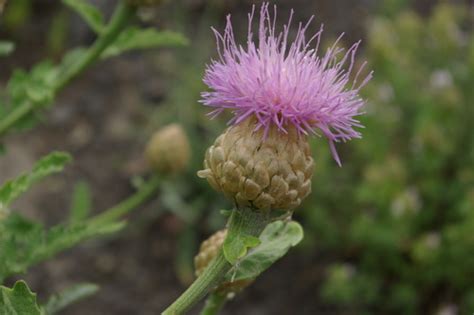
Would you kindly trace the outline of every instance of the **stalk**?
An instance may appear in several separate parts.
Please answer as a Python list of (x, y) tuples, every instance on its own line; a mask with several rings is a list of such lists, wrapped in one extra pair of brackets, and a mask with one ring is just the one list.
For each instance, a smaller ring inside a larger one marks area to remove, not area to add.
[[(199, 277), (191, 285), (177, 300), (162, 313), (164, 315), (179, 315), (187, 312), (208, 293), (219, 284), (226, 274), (233, 266), (227, 261), (221, 248), (218, 254)], [(248, 208), (234, 209), (229, 220), (228, 227), (228, 236), (238, 234), (258, 237), (269, 221), (268, 214), (257, 211)]]

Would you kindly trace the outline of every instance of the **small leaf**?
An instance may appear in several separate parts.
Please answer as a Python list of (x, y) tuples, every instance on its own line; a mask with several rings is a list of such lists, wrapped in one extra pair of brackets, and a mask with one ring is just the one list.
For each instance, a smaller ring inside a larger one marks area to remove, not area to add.
[(257, 277), (261, 273), (271, 266), (275, 262), (286, 254), (290, 248), (298, 244), (303, 238), (303, 229), (297, 222), (293, 221), (289, 222), (277, 221), (268, 225), (259, 237), (260, 245), (251, 249), (247, 255), (240, 261), (234, 267), (226, 276), (229, 281), (234, 281), (246, 279), (252, 279)]
[(30, 173), (22, 175), (5, 183), (4, 185), (0, 187), (0, 203), (7, 206), (15, 199), (30, 188), (34, 183), (49, 175), (63, 170), (65, 164), (72, 160), (69, 154), (61, 152), (54, 152), (37, 161)]
[(126, 51), (137, 49), (143, 49), (160, 47), (165, 46), (180, 46), (188, 44), (188, 40), (180, 33), (169, 31), (158, 31), (154, 28), (142, 29), (135, 27), (130, 27), (122, 32), (114, 43), (107, 48), (102, 55), (103, 58), (106, 58), (118, 55)]
[(73, 223), (82, 221), (87, 218), (92, 206), (90, 189), (86, 182), (80, 182), (75, 186), (72, 200), (70, 214), (70, 222)]
[(238, 211), (234, 210), (231, 215), (231, 221), (235, 222), (235, 229), (229, 229), (227, 236), (223, 244), (223, 253), (227, 261), (234, 265), (238, 260), (246, 255), (248, 250), (249, 249), (259, 245), (261, 241), (256, 237), (245, 233), (244, 229), (242, 228), (246, 223), (242, 221), (243, 215)]
[(0, 286), (0, 314), (11, 315), (44, 315), (37, 303), (36, 298), (36, 294), (32, 293), (24, 281), (21, 280), (16, 282), (12, 289), (8, 288), (4, 286)]
[(78, 301), (88, 297), (96, 293), (100, 289), (97, 285), (90, 283), (81, 283), (68, 288), (61, 292), (50, 297), (44, 307), (47, 315), (55, 314), (62, 310), (68, 306)]
[(7, 56), (13, 52), (15, 48), (15, 44), (13, 42), (5, 41), (0, 41), (0, 57)]
[(78, 13), (91, 28), (97, 33), (101, 33), (104, 28), (104, 19), (102, 14), (96, 7), (84, 0), (63, 0), (63, 3)]

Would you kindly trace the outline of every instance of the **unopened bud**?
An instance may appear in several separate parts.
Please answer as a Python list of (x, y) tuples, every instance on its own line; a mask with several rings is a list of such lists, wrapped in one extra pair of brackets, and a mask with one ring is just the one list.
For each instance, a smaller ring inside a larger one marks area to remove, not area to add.
[(157, 171), (161, 173), (178, 173), (184, 170), (188, 165), (190, 158), (190, 145), (187, 137), (182, 127), (177, 124), (170, 124), (157, 131), (152, 137), (147, 146), (146, 151), (146, 156), (151, 166)]
[(242, 123), (229, 127), (215, 142), (207, 151), (204, 163), (204, 170), (198, 171), (198, 176), (206, 178), (212, 187), (234, 201), (238, 206), (242, 206), (265, 210), (274, 209), (290, 211), (299, 206), (301, 202), (311, 191), (311, 181), (314, 163), (306, 137), (298, 133), (295, 127), (291, 125), (287, 126), (287, 133), (282, 132), (275, 126), (270, 126), (266, 135), (262, 129), (256, 130), (254, 118), (250, 118)]
[[(215, 233), (201, 244), (199, 252), (194, 259), (196, 276), (200, 276), (209, 264), (218, 254), (226, 237), (227, 233), (227, 229), (219, 231)], [(219, 285), (215, 290), (219, 293), (225, 295), (234, 294), (239, 292), (252, 283), (254, 279), (246, 279), (242, 280), (230, 281), (225, 281), (219, 284)]]

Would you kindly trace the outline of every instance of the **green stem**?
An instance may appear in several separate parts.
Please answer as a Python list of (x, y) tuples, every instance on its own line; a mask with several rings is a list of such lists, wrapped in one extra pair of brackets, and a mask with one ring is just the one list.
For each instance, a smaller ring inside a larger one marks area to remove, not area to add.
[[(125, 27), (132, 16), (135, 14), (136, 8), (128, 4), (127, 1), (123, 0), (117, 6), (108, 24), (91, 47), (86, 51), (80, 59), (62, 72), (58, 76), (57, 82), (54, 88), (54, 92), (55, 96), (59, 92), (73, 79), (83, 72), (89, 66), (99, 59), (104, 50), (115, 40)], [(36, 109), (37, 105), (29, 99), (11, 111), (5, 118), (0, 121), (0, 137), (7, 133), (7, 132), (16, 122), (29, 114)]]
[(201, 315), (215, 315), (219, 313), (219, 312), (223, 307), (227, 301), (227, 299), (226, 295), (214, 292), (210, 294), (210, 295), (207, 299), (204, 307), (200, 314)]
[[(225, 257), (222, 248), (218, 254), (211, 262), (204, 271), (178, 299), (161, 314), (166, 315), (178, 315), (186, 313), (193, 306), (198, 302), (223, 279), (225, 275), (232, 267)], [(246, 208), (232, 210), (232, 214), (229, 220), (228, 229), (228, 235), (234, 235), (239, 234), (244, 235), (259, 236), (269, 221), (268, 215)]]
[(91, 224), (101, 224), (111, 222), (120, 218), (124, 215), (128, 213), (137, 207), (153, 195), (159, 187), (160, 183), (159, 177), (155, 176), (147, 182), (143, 184), (140, 188), (136, 193), (115, 206), (90, 219), (89, 222)]
[(87, 51), (84, 56), (61, 74), (55, 89), (58, 91), (63, 89), (70, 81), (81, 73), (94, 62), (99, 59), (104, 50), (112, 43), (113, 43), (128, 23), (130, 19), (136, 12), (136, 7), (128, 4), (128, 1), (123, 0), (119, 3), (114, 12), (107, 26), (94, 43)]

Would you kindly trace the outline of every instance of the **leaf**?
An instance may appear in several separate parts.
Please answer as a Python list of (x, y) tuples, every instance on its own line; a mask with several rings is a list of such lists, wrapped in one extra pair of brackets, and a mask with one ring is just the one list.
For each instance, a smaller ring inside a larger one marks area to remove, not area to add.
[(72, 200), (70, 214), (70, 222), (74, 223), (82, 221), (87, 218), (92, 206), (90, 189), (86, 182), (80, 182), (75, 186)]
[(102, 54), (102, 58), (106, 58), (118, 55), (129, 50), (153, 48), (165, 46), (182, 46), (188, 44), (188, 40), (180, 33), (169, 31), (158, 31), (153, 28), (142, 29), (135, 27), (129, 27), (120, 34), (114, 43), (109, 46)]
[(94, 294), (100, 289), (97, 285), (90, 283), (81, 283), (68, 288), (61, 292), (57, 294), (51, 296), (44, 307), (47, 315), (55, 314), (63, 309), (68, 306), (76, 302)]
[[(59, 72), (59, 68), (54, 66), (49, 60), (38, 64), (29, 72), (18, 69), (14, 71), (7, 85), (7, 90), (9, 101), (9, 106), (2, 105), (0, 109), (0, 119), (5, 117), (19, 108), (30, 108), (34, 110), (38, 108), (43, 108), (51, 104), (56, 93), (55, 88), (57, 81)], [(11, 129), (22, 130), (32, 127), (37, 121), (36, 111), (33, 111), (32, 113), (15, 122)]]
[(96, 7), (84, 0), (63, 0), (64, 4), (69, 7), (81, 16), (88, 25), (98, 34), (102, 32), (105, 26), (104, 23), (104, 19), (102, 14)]
[(11, 315), (44, 315), (44, 314), (38, 305), (36, 299), (36, 294), (31, 292), (27, 285), (24, 281), (20, 280), (15, 283), (12, 289), (8, 288), (4, 286), (0, 286), (0, 314)]
[(7, 56), (13, 52), (15, 48), (15, 44), (13, 42), (5, 41), (0, 41), (0, 57)]
[(226, 238), (223, 244), (223, 253), (227, 261), (234, 265), (238, 260), (246, 255), (248, 250), (249, 249), (259, 245), (261, 241), (256, 237), (245, 233), (245, 232), (242, 226), (246, 224), (243, 220), (243, 215), (238, 211), (234, 210), (231, 215), (232, 216), (230, 220), (234, 222), (235, 228), (229, 230)]
[(227, 277), (229, 281), (234, 281), (246, 279), (252, 279), (257, 277), (261, 273), (271, 266), (275, 262), (286, 254), (290, 248), (298, 244), (303, 238), (303, 229), (297, 222), (293, 221), (287, 222), (277, 221), (268, 225), (259, 237), (260, 245), (250, 250), (248, 254), (240, 261), (235, 266), (228, 274)]
[(4, 206), (8, 205), (26, 191), (36, 182), (51, 174), (62, 171), (66, 163), (72, 160), (69, 154), (61, 152), (53, 152), (36, 162), (36, 163), (30, 173), (22, 175), (5, 183), (4, 185), (0, 187), (0, 203)]
[(45, 260), (52, 256), (85, 240), (96, 237), (113, 233), (123, 228), (125, 224), (122, 222), (117, 222), (102, 224), (88, 224), (83, 222), (70, 225), (58, 225), (48, 230), (44, 228), (41, 224), (30, 221), (15, 213), (0, 222), (0, 281), (10, 275), (21, 273), (26, 271), (28, 267)]

